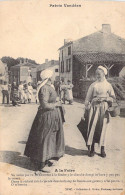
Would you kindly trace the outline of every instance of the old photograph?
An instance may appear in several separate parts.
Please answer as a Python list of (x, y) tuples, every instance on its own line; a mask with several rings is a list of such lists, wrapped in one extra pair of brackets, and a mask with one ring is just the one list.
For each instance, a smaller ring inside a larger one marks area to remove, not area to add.
[(125, 195), (125, 11), (125, 2), (102, 1), (64, 0), (20, 0), (16, 1), (9, 0), (5, 1), (0, 1), (0, 24), (1, 28), (0, 33), (0, 195), (39, 195)]

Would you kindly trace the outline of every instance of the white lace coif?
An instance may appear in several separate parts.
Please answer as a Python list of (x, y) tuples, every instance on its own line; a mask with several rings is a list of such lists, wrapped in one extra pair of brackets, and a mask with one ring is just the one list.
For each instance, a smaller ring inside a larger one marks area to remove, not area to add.
[(107, 75), (107, 69), (106, 68), (102, 66), (98, 66), (98, 70), (99, 69), (103, 70), (105, 75)]
[(40, 75), (41, 79), (43, 80), (51, 78), (53, 75), (53, 71), (49, 69), (45, 69), (47, 70), (43, 70)]

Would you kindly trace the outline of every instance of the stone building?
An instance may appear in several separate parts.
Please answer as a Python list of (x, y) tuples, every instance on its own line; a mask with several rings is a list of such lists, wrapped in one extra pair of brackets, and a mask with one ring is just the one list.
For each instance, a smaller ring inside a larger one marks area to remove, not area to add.
[[(70, 80), (72, 81), (74, 85), (74, 89), (73, 89), (75, 97), (76, 96), (78, 96), (78, 93), (82, 93), (79, 84), (81, 80), (84, 80), (84, 84), (88, 87), (88, 86), (91, 82), (86, 83), (86, 80), (90, 80), (94, 79), (95, 74), (94, 74), (96, 69), (98, 65), (102, 65), (106, 67), (108, 70), (108, 77), (115, 77), (119, 76), (119, 73), (125, 65), (125, 39), (122, 38), (118, 36), (111, 32), (111, 28), (110, 24), (102, 24), (102, 28), (101, 30), (89, 35), (74, 41), (64, 40), (64, 44), (60, 49), (59, 47), (60, 71), (60, 77), (65, 80), (65, 81)], [(83, 91), (85, 90), (86, 92), (86, 89), (82, 89)]]
[(23, 63), (20, 59), (20, 64), (13, 66), (10, 68), (10, 74), (11, 72), (10, 76), (11, 84), (13, 81), (17, 81), (16, 82), (18, 85), (20, 81), (24, 81), (31, 82), (34, 84), (38, 83), (37, 82), (37, 66), (38, 65), (34, 64), (31, 63), (27, 61), (29, 60), (24, 60)]
[(6, 63), (3, 63), (0, 59), (0, 83), (1, 85), (2, 81), (7, 81), (8, 83), (8, 68)]
[(46, 62), (42, 64), (37, 66), (37, 81), (41, 80), (40, 75), (41, 71), (42, 71), (48, 68), (52, 70), (53, 70), (54, 74), (54, 76), (55, 80), (59, 80), (59, 61), (57, 60), (50, 60), (50, 62), (47, 58), (45, 61)]

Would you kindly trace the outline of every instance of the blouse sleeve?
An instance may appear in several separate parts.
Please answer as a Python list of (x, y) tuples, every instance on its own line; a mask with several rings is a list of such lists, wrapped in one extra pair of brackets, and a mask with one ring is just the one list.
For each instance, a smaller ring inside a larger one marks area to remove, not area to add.
[(50, 110), (55, 108), (55, 103), (50, 103), (48, 102), (50, 94), (49, 91), (47, 87), (43, 87), (40, 89), (39, 96), (40, 106), (41, 108)]
[(108, 92), (110, 97), (115, 98), (116, 98), (114, 91), (114, 90), (111, 84), (110, 85)]
[(85, 106), (87, 106), (92, 99), (93, 97), (93, 85), (90, 85), (90, 86), (87, 93), (85, 101)]

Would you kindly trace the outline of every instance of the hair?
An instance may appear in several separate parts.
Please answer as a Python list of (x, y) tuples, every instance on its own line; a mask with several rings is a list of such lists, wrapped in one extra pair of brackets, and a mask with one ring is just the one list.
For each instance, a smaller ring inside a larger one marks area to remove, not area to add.
[(97, 68), (97, 70), (95, 71), (101, 70), (103, 73), (105, 77), (105, 73), (104, 70), (100, 69), (102, 68)]

